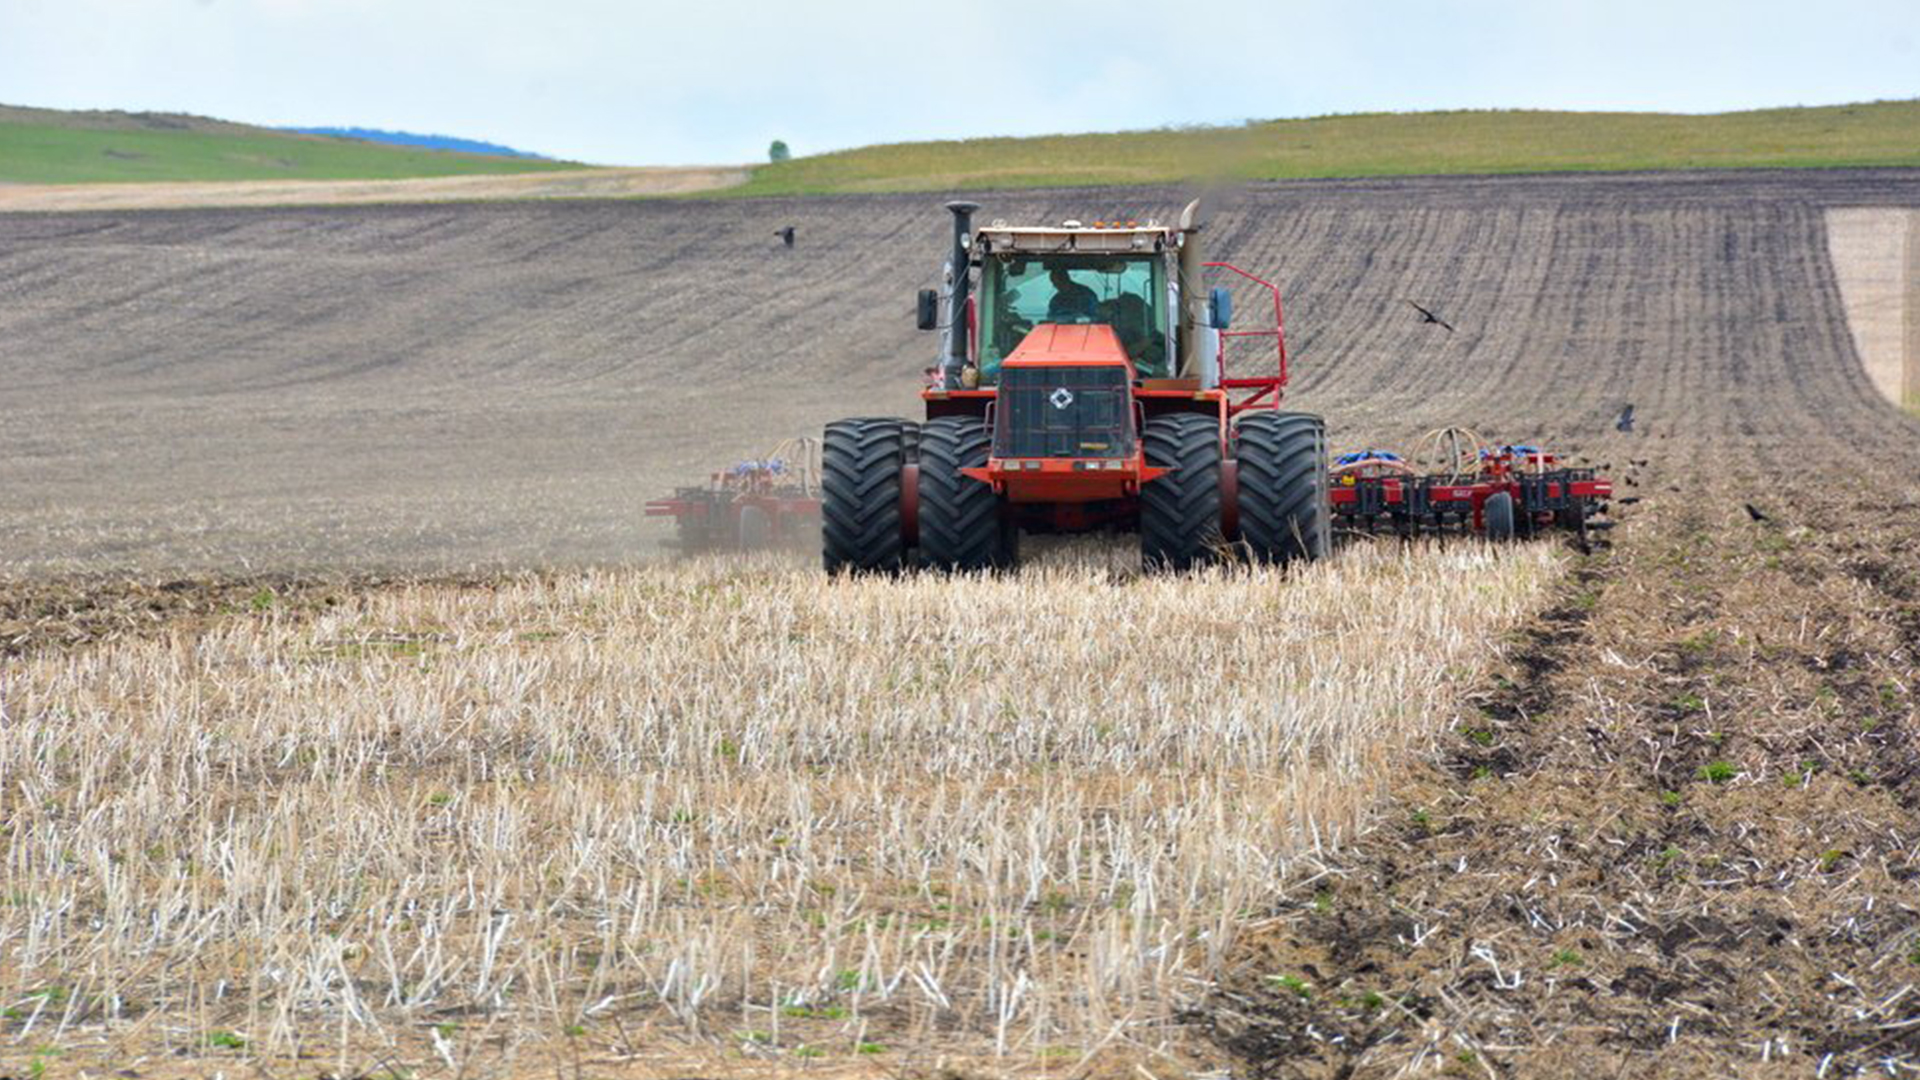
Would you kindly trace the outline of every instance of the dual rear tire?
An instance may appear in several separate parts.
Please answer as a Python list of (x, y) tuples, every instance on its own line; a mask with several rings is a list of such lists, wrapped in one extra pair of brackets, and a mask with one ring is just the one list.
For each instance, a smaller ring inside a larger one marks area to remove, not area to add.
[(1263, 564), (1322, 559), (1331, 549), (1331, 534), (1328, 456), (1324, 422), (1319, 416), (1299, 413), (1259, 412), (1243, 416), (1236, 428), (1237, 481), (1240, 540), (1252, 559)]
[[(936, 571), (977, 571), (1012, 567), (1018, 559), (1018, 532), (993, 488), (963, 472), (987, 464), (991, 436), (979, 418), (941, 416), (922, 426), (891, 418), (851, 419), (828, 424), (823, 445), (823, 564), (829, 572), (894, 572), (909, 565), (903, 517), (906, 464), (917, 464), (918, 563)], [(1235, 434), (1240, 545), (1255, 562), (1278, 563), (1321, 558), (1331, 547), (1326, 443), (1322, 419), (1304, 414), (1262, 412), (1242, 418)], [(1204, 414), (1170, 414), (1149, 418), (1141, 435), (1147, 464), (1169, 471), (1141, 487), (1140, 529), (1141, 554), (1148, 569), (1182, 571), (1206, 564), (1228, 548), (1222, 525), (1224, 463), (1218, 421)]]
[(987, 466), (992, 438), (982, 420), (970, 417), (941, 417), (928, 421), (920, 430), (918, 482), (918, 530), (921, 564), (930, 569), (946, 571), (975, 571), (1011, 568), (1018, 560), (1018, 532), (991, 485), (966, 474), (961, 470)]
[(1143, 563), (1150, 570), (1184, 571), (1211, 561), (1225, 543), (1222, 528), (1222, 451), (1219, 425), (1212, 416), (1182, 413), (1151, 417), (1144, 425), (1142, 440), (1147, 465), (1170, 470), (1141, 486), (1139, 531)]
[(828, 572), (891, 572), (901, 569), (905, 551), (902, 523), (902, 478), (907, 452), (907, 422), (890, 418), (867, 418), (836, 421), (826, 426), (822, 447), (822, 513), (823, 565)]
[[(1326, 438), (1322, 419), (1308, 414), (1261, 412), (1242, 417), (1235, 430), (1234, 451), (1239, 547), (1254, 563), (1278, 564), (1322, 558), (1331, 548)], [(1172, 414), (1149, 419), (1143, 436), (1148, 463), (1171, 471), (1142, 487), (1141, 536), (1143, 558), (1149, 568), (1183, 571), (1206, 563), (1227, 548), (1222, 529), (1222, 463), (1218, 424), (1212, 417), (1195, 414)]]
[(822, 448), (822, 513), (823, 565), (828, 572), (884, 573), (900, 571), (910, 565), (903, 515), (907, 464), (917, 465), (918, 562), (928, 568), (950, 571), (986, 570), (1011, 566), (1017, 559), (1017, 531), (1003, 516), (1000, 501), (990, 485), (963, 474), (962, 469), (987, 465), (990, 436), (977, 417), (943, 417), (918, 425), (890, 417), (841, 420), (827, 426)]

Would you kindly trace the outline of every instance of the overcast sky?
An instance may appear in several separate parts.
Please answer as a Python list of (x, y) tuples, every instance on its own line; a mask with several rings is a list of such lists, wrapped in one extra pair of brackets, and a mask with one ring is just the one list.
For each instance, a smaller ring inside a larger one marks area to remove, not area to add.
[(366, 126), (485, 139), (551, 155), (607, 163), (728, 163), (761, 159), (776, 136), (802, 154), (871, 143), (983, 135), (1108, 130), (1358, 111), (1502, 107), (1702, 111), (1920, 96), (1920, 0), (1605, 0), (1468, 0), (1456, 4), (1397, 0), (1173, 0), (995, 0), (918, 3), (906, 0), (233, 0), (0, 0), (0, 104), (183, 111), (263, 124)]

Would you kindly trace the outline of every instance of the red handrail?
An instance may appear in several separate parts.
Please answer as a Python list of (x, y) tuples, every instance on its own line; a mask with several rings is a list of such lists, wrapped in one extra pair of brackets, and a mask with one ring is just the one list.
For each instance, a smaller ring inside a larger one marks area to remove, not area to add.
[[(1271, 293), (1274, 311), (1273, 329), (1220, 331), (1220, 385), (1223, 389), (1251, 391), (1236, 401), (1229, 397), (1228, 406), (1229, 417), (1253, 408), (1278, 409), (1289, 377), (1289, 360), (1284, 335), (1284, 317), (1280, 289), (1275, 285), (1230, 263), (1222, 262), (1208, 262), (1203, 264), (1207, 269), (1227, 269)], [(1228, 377), (1226, 369), (1226, 346), (1229, 338), (1270, 337), (1276, 341), (1277, 371), (1275, 376)]]

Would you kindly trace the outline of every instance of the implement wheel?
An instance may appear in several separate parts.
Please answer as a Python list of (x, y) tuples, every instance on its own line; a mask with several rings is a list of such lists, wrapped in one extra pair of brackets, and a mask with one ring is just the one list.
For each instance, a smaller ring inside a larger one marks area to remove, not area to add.
[(1516, 534), (1514, 501), (1510, 493), (1502, 491), (1488, 496), (1483, 505), (1483, 515), (1485, 536), (1489, 541), (1504, 542), (1512, 540)]
[(709, 550), (711, 546), (708, 528), (704, 520), (697, 520), (683, 516), (676, 519), (676, 546), (682, 554), (695, 554)]
[(1323, 558), (1330, 550), (1330, 517), (1329, 476), (1324, 421), (1318, 416), (1300, 413), (1260, 412), (1243, 416), (1236, 428), (1235, 454), (1238, 465), (1238, 505), (1240, 537), (1256, 562), (1276, 563)]
[(738, 547), (743, 551), (757, 551), (771, 546), (772, 519), (768, 511), (761, 507), (749, 505), (741, 508), (738, 520)]
[(1144, 564), (1148, 569), (1182, 571), (1209, 562), (1221, 543), (1221, 452), (1219, 423), (1214, 417), (1184, 413), (1149, 418), (1142, 434), (1147, 464), (1172, 471), (1143, 485), (1141, 491), (1140, 536)]
[(960, 470), (987, 465), (991, 437), (982, 420), (971, 417), (942, 417), (928, 421), (919, 431), (919, 546), (923, 564), (931, 570), (966, 571), (1011, 567), (1017, 559), (1017, 530), (1002, 520), (1000, 500), (989, 483), (964, 475)]
[(889, 572), (898, 570), (902, 562), (901, 484), (904, 461), (904, 421), (889, 418), (839, 420), (826, 426), (822, 450), (822, 513), (823, 565), (828, 572)]

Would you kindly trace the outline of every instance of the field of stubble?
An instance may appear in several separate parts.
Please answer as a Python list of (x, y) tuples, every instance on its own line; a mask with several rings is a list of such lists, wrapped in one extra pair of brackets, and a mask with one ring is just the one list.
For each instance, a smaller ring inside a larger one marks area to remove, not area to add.
[[(923, 199), (0, 217), (1, 543), (7, 576), (4, 799), (11, 898), (0, 924), (12, 1010), (0, 1059), (197, 1074), (226, 1060), (349, 1074), (489, 1075), (938, 1069), (1390, 1075), (1413, 1065), (1478, 1075), (1553, 1075), (1575, 1061), (1674, 1075), (1771, 1067), (1894, 1068), (1920, 1051), (1906, 1021), (1916, 814), (1912, 679), (1920, 584), (1893, 552), (1913, 542), (1915, 426), (1878, 399), (1854, 357), (1822, 241), (1826, 207), (1920, 203), (1920, 177), (1885, 172), (1277, 184), (1224, 199), (1211, 233), (1217, 252), (1287, 286), (1299, 406), (1328, 414), (1337, 447), (1398, 441), (1452, 421), (1605, 461), (1628, 485), (1614, 546), (1595, 552), (1361, 548), (1296, 579), (1231, 574), (1180, 584), (1135, 577), (1097, 548), (1010, 582), (827, 584), (780, 562), (632, 568), (655, 542), (637, 512), (652, 490), (840, 414), (905, 411), (926, 341), (910, 331), (910, 290), (928, 281), (944, 223)], [(1135, 190), (990, 197), (989, 217), (1172, 209), (1177, 193)], [(1440, 309), (1458, 333), (1420, 327), (1403, 298)], [(802, 228), (793, 254), (767, 243), (785, 222)], [(1641, 423), (1629, 434), (1609, 422), (1631, 400)]]

